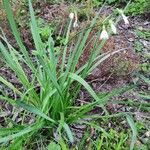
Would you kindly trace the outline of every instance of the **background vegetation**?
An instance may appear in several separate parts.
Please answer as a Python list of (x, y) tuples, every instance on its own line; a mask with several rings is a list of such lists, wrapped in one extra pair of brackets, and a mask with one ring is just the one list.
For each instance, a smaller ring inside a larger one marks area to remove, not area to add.
[[(139, 28), (135, 26), (133, 31), (137, 37), (133, 43), (133, 49), (127, 54), (124, 49), (124, 43), (119, 49), (112, 51), (112, 47), (114, 47), (117, 36), (113, 34), (110, 29), (109, 20), (113, 19), (115, 25), (118, 29), (118, 21), (120, 24), (121, 17), (116, 8), (118, 7), (124, 9), (124, 14), (134, 17), (138, 15), (142, 18), (149, 14), (148, 10), (149, 4), (149, 0), (137, 0), (130, 2), (126, 0), (122, 1), (118, 0), (107, 0), (106, 2), (97, 0), (87, 0), (57, 1), (46, 0), (42, 2), (37, 0), (30, 1), (24, 0), (18, 0), (6, 1), (0, 1), (1, 15), (0, 41), (1, 67), (2, 72), (8, 70), (13, 77), (13, 82), (10, 75), (1, 73), (0, 80), (1, 84), (0, 93), (0, 114), (0, 143), (1, 149), (44, 149), (54, 150), (67, 149), (108, 149), (122, 150), (135, 149), (148, 150), (150, 147), (150, 123), (149, 119), (150, 107), (149, 101), (150, 99), (149, 88), (150, 84), (149, 75), (150, 75), (149, 52), (145, 47), (149, 41), (150, 35), (149, 28)], [(92, 84), (91, 73), (100, 66), (102, 70), (103, 76), (98, 77), (106, 79), (100, 86), (105, 85), (108, 79), (110, 83), (121, 78), (129, 81), (126, 85), (122, 84), (118, 87), (114, 87), (109, 91), (97, 91)], [(51, 5), (54, 12), (52, 15), (57, 14), (53, 19), (48, 16), (45, 18), (41, 17), (41, 9), (47, 10)], [(78, 16), (79, 28), (73, 28), (74, 19), (69, 18), (69, 12), (77, 12)], [(103, 30), (104, 24), (110, 36), (109, 40), (99, 38)], [(101, 13), (109, 8), (114, 8), (111, 12), (101, 18)], [(130, 93), (137, 95), (134, 97), (123, 96)], [(111, 64), (118, 67), (110, 69)], [(68, 12), (62, 11), (64, 8), (68, 8)], [(10, 113), (4, 111), (7, 106)], [(113, 78), (107, 75), (114, 74)], [(9, 28), (6, 21), (7, 19), (9, 23)], [(63, 6), (64, 4), (68, 7)]]

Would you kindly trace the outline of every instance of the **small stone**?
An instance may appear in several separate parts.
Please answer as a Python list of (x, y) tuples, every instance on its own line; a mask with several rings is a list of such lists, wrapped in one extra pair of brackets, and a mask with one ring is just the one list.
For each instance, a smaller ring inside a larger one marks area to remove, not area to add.
[(128, 41), (133, 42), (135, 40), (133, 38), (129, 38)]

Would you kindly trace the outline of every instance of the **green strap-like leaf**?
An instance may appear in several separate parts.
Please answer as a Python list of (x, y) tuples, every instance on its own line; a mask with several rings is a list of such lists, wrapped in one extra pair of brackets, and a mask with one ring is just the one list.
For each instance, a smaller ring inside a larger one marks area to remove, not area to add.
[(17, 133), (6, 136), (7, 137), (0, 138), (0, 143), (7, 142), (14, 139), (15, 138), (20, 137), (34, 130), (39, 129), (36, 127), (35, 129), (35, 126), (30, 127), (32, 126), (30, 126), (26, 128)]
[(7, 80), (0, 76), (0, 82), (1, 82), (7, 86), (15, 92), (20, 95), (22, 95), (22, 93), (9, 82)]
[(69, 124), (64, 123), (63, 127), (65, 130), (69, 139), (72, 144), (74, 141), (73, 135), (68, 125)]
[(86, 81), (82, 78), (74, 73), (70, 73), (69, 76), (71, 78), (77, 81), (82, 84), (85, 88), (86, 90), (87, 88), (87, 90), (95, 100), (100, 102), (100, 99), (99, 98), (94, 91)]
[(127, 120), (131, 128), (132, 132), (132, 137), (130, 146), (130, 150), (133, 150), (134, 148), (135, 142), (136, 144), (137, 136), (137, 130), (134, 122), (132, 118), (130, 117), (132, 116), (126, 115)]
[(25, 102), (20, 101), (16, 101), (16, 104), (21, 107), (25, 109), (26, 110), (30, 111), (30, 112), (40, 116), (45, 119), (48, 120), (53, 123), (57, 123), (55, 121), (42, 112), (42, 111), (35, 107), (25, 103)]
[(21, 51), (25, 57), (26, 61), (27, 62), (28, 62), (29, 67), (33, 70), (34, 70), (34, 66), (31, 60), (25, 47), (23, 44), (22, 39), (21, 41), (20, 35), (17, 29), (17, 26), (14, 19), (12, 10), (11, 9), (10, 4), (10, 0), (3, 0), (3, 4), (6, 11), (7, 17), (12, 31), (14, 36), (15, 36), (15, 38), (19, 46)]

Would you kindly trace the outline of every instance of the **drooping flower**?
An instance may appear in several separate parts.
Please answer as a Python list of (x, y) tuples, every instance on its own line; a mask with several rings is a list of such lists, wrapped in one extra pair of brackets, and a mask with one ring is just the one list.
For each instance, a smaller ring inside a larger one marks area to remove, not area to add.
[(117, 8), (118, 11), (121, 15), (123, 19), (125, 24), (128, 25), (129, 25), (129, 21), (127, 15), (126, 17), (122, 10), (118, 9)]
[(105, 26), (103, 26), (103, 29), (100, 35), (100, 39), (105, 39), (105, 40), (109, 39), (109, 36), (105, 28)]
[(79, 26), (76, 20), (73, 24), (73, 27), (76, 28)]
[(111, 28), (112, 32), (115, 34), (117, 34), (117, 30), (116, 26), (115, 26), (113, 21), (111, 20), (109, 20), (109, 21)]
[(78, 23), (77, 11), (76, 13), (75, 11), (75, 20), (73, 24), (74, 29), (75, 28), (79, 26)]
[(74, 18), (74, 13), (70, 13), (69, 16), (69, 17), (72, 21)]
[(128, 25), (129, 25), (129, 22), (128, 17), (123, 14), (122, 16), (125, 24)]

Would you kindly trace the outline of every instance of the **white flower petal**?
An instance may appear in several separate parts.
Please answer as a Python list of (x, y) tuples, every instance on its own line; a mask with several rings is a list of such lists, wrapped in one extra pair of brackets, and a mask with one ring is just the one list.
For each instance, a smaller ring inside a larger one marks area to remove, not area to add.
[(122, 16), (124, 21), (127, 26), (129, 23), (128, 17), (127, 17), (123, 14)]
[(102, 32), (101, 31), (100, 39), (109, 39), (109, 36), (106, 30), (104, 28)]
[(77, 12), (75, 10), (75, 20), (73, 24), (74, 29), (75, 28), (78, 27), (78, 21)]
[(73, 27), (76, 28), (79, 26), (76, 20), (73, 24)]
[(112, 32), (115, 34), (117, 34), (117, 29), (112, 20), (109, 20), (109, 21), (111, 28)]
[(125, 16), (124, 12), (122, 10), (118, 9), (117, 8), (118, 11), (121, 15), (123, 19), (125, 24), (128, 25), (129, 25), (129, 21), (127, 16)]
[(111, 27), (113, 33), (116, 34), (117, 34), (117, 30), (114, 24), (112, 24)]
[(70, 13), (69, 16), (70, 19), (73, 19), (74, 17), (74, 13)]

